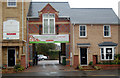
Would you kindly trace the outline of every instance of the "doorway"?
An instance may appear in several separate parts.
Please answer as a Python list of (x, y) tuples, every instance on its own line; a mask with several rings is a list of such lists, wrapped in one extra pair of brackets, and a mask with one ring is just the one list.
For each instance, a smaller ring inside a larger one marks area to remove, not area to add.
[(87, 48), (80, 48), (80, 65), (87, 65), (87, 57), (88, 59), (87, 54)]
[(8, 67), (12, 67), (15, 66), (15, 48), (8, 48)]

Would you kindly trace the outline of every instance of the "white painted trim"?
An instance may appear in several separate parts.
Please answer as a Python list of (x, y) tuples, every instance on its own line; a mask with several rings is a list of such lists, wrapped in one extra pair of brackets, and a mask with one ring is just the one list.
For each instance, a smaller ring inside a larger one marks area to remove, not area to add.
[[(16, 64), (16, 48), (11, 48), (7, 47), (7, 66), (9, 69), (8, 62), (8, 50), (10, 49), (14, 49), (15, 51), (15, 66)], [(14, 67), (14, 66), (13, 65), (13, 67)]]
[[(109, 47), (100, 47), (100, 57), (102, 61), (106, 61), (105, 60), (107, 61), (110, 60), (114, 60), (115, 50), (114, 51), (115, 47), (111, 46)], [(106, 59), (106, 48), (112, 48), (112, 59)], [(103, 48), (104, 52), (104, 59), (102, 59), (101, 48)]]
[(7, 1), (7, 7), (17, 7), (17, 0), (16, 1), (16, 6), (9, 6), (8, 4), (8, 0)]
[(88, 66), (88, 47), (87, 50), (87, 64), (85, 65), (81, 65), (81, 54), (80, 49), (82, 48), (79, 48), (79, 62), (80, 66)]
[[(83, 38), (87, 37), (87, 25), (79, 25), (79, 37)], [(85, 36), (80, 36), (80, 26), (85, 26)]]
[[(46, 34), (44, 35), (49, 34), (50, 35), (51, 34), (55, 34), (56, 33), (55, 30), (55, 14), (54, 14), (54, 18), (51, 18), (47, 17), (49, 18), (44, 18), (43, 16), (44, 14), (48, 14), (49, 17), (49, 14), (53, 14), (54, 13), (44, 13), (42, 16), (42, 20), (43, 30), (43, 34)], [(44, 33), (44, 19), (48, 19), (48, 33)], [(49, 26), (50, 22), (50, 19), (53, 19), (54, 21), (54, 33), (50, 33), (50, 24)]]
[[(111, 26), (109, 25), (103, 25), (103, 37), (111, 37)], [(109, 26), (109, 36), (104, 36), (104, 26)]]

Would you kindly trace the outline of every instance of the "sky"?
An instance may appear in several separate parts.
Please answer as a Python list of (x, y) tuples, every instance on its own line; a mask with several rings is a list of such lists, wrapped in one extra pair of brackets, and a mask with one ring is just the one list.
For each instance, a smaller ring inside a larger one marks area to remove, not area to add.
[(46, 2), (69, 2), (71, 8), (113, 8), (113, 9), (118, 16), (118, 3), (120, 0), (31, 0), (33, 1)]

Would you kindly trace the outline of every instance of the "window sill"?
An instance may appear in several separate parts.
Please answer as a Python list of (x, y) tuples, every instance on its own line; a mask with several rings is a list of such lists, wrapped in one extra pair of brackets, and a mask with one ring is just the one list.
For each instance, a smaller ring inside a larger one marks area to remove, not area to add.
[(102, 37), (105, 39), (111, 39), (113, 37)]
[(110, 60), (105, 59), (101, 59), (101, 61), (111, 61), (115, 59), (108, 59)]
[(79, 37), (79, 39), (88, 39), (88, 37)]
[(14, 6), (7, 6), (6, 9), (17, 9), (17, 6), (13, 7)]

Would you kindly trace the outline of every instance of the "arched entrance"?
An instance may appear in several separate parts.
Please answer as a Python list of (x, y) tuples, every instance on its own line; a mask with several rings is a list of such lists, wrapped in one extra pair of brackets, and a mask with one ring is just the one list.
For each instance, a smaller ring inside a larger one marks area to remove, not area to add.
[(66, 65), (70, 66), (70, 42), (71, 44), (70, 39), (71, 35), (70, 30), (70, 18), (65, 16), (66, 17), (59, 17), (59, 12), (54, 9), (56, 8), (54, 8), (48, 3), (45, 7), (41, 9), (38, 13), (39, 16), (37, 17), (30, 17), (26, 20), (28, 20), (28, 29), (29, 33), (28, 31), (29, 50), (29, 54), (30, 58), (29, 58), (31, 66), (32, 65), (36, 65), (37, 63), (37, 56), (35, 48), (35, 44), (40, 43), (61, 43), (61, 50), (59, 56), (60, 54), (59, 59), (60, 59), (59, 62), (61, 62), (62, 58), (65, 57), (66, 59)]

